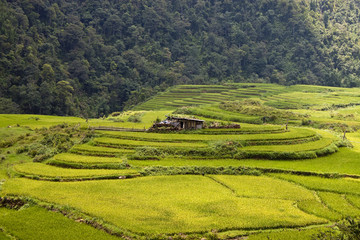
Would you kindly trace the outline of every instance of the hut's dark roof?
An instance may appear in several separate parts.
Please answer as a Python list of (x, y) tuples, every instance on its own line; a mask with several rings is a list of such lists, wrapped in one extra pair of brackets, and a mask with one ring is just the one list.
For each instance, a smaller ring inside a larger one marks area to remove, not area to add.
[(172, 117), (169, 119), (176, 120), (184, 120), (191, 121), (202, 122), (206, 122), (203, 120), (190, 118), (178, 117)]

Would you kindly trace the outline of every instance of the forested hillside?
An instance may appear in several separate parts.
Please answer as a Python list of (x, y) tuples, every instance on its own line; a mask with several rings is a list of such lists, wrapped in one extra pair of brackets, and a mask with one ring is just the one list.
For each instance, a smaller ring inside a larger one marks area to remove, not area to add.
[(238, 0), (132, 0), (128, 1), (112, 0), (0, 0), (0, 112), (13, 112), (84, 116), (89, 117), (100, 116), (138, 103), (169, 86), (177, 84), (215, 84), (227, 82), (268, 82), (288, 85), (295, 84), (311, 84), (352, 87), (360, 86), (360, 48), (359, 44), (360, 24), (360, 2), (353, 0)]

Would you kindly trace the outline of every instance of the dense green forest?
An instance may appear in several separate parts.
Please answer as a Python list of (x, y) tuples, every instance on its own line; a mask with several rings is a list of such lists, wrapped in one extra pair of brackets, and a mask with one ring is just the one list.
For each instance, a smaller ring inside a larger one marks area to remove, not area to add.
[(353, 0), (185, 0), (131, 0), (127, 1), (115, 0), (0, 0), (0, 112), (72, 115), (87, 117), (100, 116), (129, 107), (142, 101), (171, 85), (182, 84), (219, 84), (229, 82), (260, 82), (286, 84), (313, 84), (333, 86), (360, 87), (360, 45), (360, 2)]

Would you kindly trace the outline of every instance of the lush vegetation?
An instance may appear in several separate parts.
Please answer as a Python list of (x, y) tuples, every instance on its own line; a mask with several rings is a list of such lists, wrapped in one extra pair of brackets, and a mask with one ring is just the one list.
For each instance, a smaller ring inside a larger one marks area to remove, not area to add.
[[(0, 0), (0, 32), (1, 38), (0, 75), (1, 79), (0, 94), (0, 113), (13, 113), (17, 112), (64, 115), (101, 116), (138, 103), (171, 85), (182, 84), (214, 84), (228, 82), (261, 82), (291, 85), (295, 83), (353, 87), (359, 85), (359, 14), (359, 4), (355, 1), (344, 1), (340, 0), (322, 1), (305, 0), (301, 1), (207, 1), (170, 1), (152, 0), (128, 2), (124, 1), (59, 1), (50, 0), (40, 1), (20, 0), (12, 1)], [(206, 103), (209, 99), (200, 99), (197, 103)], [(237, 97), (249, 96), (239, 91)], [(279, 100), (274, 99), (273, 104), (279, 106)]]
[[(262, 84), (233, 84), (225, 86), (179, 86), (171, 88), (130, 111), (113, 113), (107, 118), (90, 119), (39, 115), (0, 115), (0, 213), (6, 213), (0, 221), (0, 236), (34, 239), (27, 226), (42, 216), (45, 220), (54, 212), (59, 212), (70, 219), (58, 215), (47, 224), (61, 224), (65, 220), (78, 227), (89, 225), (105, 232), (90, 228), (94, 232), (119, 239), (231, 239), (245, 237), (252, 239), (308, 239), (347, 234), (356, 231), (356, 220), (348, 223), (344, 220), (348, 217), (360, 218), (360, 150), (358, 89), (349, 89), (301, 85), (288, 87)], [(168, 114), (205, 119), (205, 129), (174, 132), (143, 131), (154, 123), (163, 120)], [(17, 215), (22, 219), (15, 220), (25, 228), (12, 226)], [(237, 123), (241, 128), (229, 128)], [(58, 232), (49, 230), (49, 236)]]

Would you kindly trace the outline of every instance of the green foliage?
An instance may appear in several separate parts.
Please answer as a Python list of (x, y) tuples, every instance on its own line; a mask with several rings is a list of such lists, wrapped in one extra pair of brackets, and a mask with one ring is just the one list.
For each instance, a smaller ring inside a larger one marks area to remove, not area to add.
[[(23, 111), (29, 113), (94, 116), (102, 116), (123, 108), (134, 106), (170, 86), (178, 84), (211, 84), (238, 82), (267, 82), (290, 85), (295, 83), (353, 87), (359, 85), (357, 34), (359, 19), (359, 6), (350, 1), (319, 2), (307, 1), (286, 1), (276, 0), (270, 4), (262, 1), (229, 2), (215, 1), (198, 3), (184, 2), (141, 1), (137, 4), (121, 1), (111, 4), (104, 2), (83, 4), (77, 1), (69, 3), (19, 1), (1, 1), (0, 10), (3, 14), (0, 19), (1, 47), (2, 51), (0, 69), (1, 79), (1, 101), (2, 111)], [(238, 96), (251, 96), (237, 92)], [(286, 105), (298, 105), (292, 102)]]
[(249, 240), (265, 240), (263, 239), (272, 240), (300, 240), (298, 239), (305, 240), (313, 240), (313, 236), (323, 229), (328, 229), (325, 227), (321, 227), (317, 228), (309, 228), (299, 229), (301, 228), (295, 229), (278, 229), (280, 230), (266, 232), (266, 231), (249, 235)]
[(219, 156), (229, 156), (233, 157), (238, 153), (239, 149), (243, 147), (243, 145), (241, 142), (233, 141), (218, 141), (212, 144), (214, 145), (210, 146), (212, 147), (214, 152)]
[(321, 240), (330, 240), (343, 239), (356, 240), (360, 239), (360, 223), (359, 219), (349, 218), (347, 218), (347, 219), (337, 223), (336, 224), (335, 228), (324, 231), (321, 232), (315, 235), (316, 234), (314, 234), (312, 239)]
[(19, 105), (12, 101), (11, 99), (5, 98), (0, 97), (0, 113), (4, 114), (15, 113), (17, 114), (22, 112), (21, 111)]
[(10, 237), (8, 235), (1, 231), (0, 234), (0, 240), (10, 240)]
[(41, 136), (37, 139), (29, 144), (22, 145), (15, 150), (18, 154), (26, 152), (30, 156), (32, 157), (34, 162), (41, 162), (53, 156), (58, 153), (66, 152), (75, 144), (74, 139), (78, 139), (81, 138), (80, 142), (91, 138), (93, 133), (90, 131), (86, 131), (81, 130), (79, 126), (70, 126), (64, 123), (63, 124), (51, 126), (49, 129), (45, 128), (39, 129), (36, 130), (36, 133)]
[(267, 159), (276, 160), (280, 159), (285, 160), (308, 159), (312, 159), (317, 157), (317, 155), (314, 151), (290, 152), (284, 151), (280, 152), (254, 151), (248, 151), (250, 152), (243, 151), (239, 151), (234, 157), (237, 159), (249, 159), (253, 158), (258, 159)]
[(126, 120), (129, 122), (137, 123), (141, 123), (142, 122), (141, 118), (142, 118), (143, 113), (136, 113), (132, 115)]
[(150, 176), (173, 175), (189, 175), (187, 174), (196, 175), (200, 175), (209, 174), (214, 175), (214, 174), (237, 175), (252, 175), (257, 176), (261, 175), (261, 171), (259, 170), (243, 167), (217, 167), (197, 166), (193, 166), (173, 167), (155, 166), (153, 167), (147, 167), (143, 169), (140, 173), (144, 176)]
[(251, 99), (247, 99), (242, 101), (229, 102), (221, 103), (218, 107), (227, 111), (236, 112), (249, 115), (262, 116), (263, 121), (266, 122), (277, 122), (278, 118), (283, 120), (279, 122), (281, 122), (285, 121), (289, 119), (296, 119), (300, 117), (299, 115), (289, 111), (282, 111), (275, 108), (263, 105), (260, 101), (255, 100)]
[(83, 169), (125, 169), (129, 167), (129, 166), (126, 162), (114, 163), (99, 163), (95, 164), (95, 163), (90, 164), (88, 163), (72, 162), (57, 160), (48, 160), (46, 163), (46, 164), (63, 168)]
[(160, 149), (153, 147), (137, 147), (136, 150), (135, 154), (129, 156), (129, 159), (136, 160), (157, 160), (164, 156), (164, 154)]
[(0, 196), (0, 207), (4, 207), (6, 208), (18, 210), (25, 205), (25, 202), (22, 200), (18, 198), (9, 198), (5, 197), (1, 198)]

